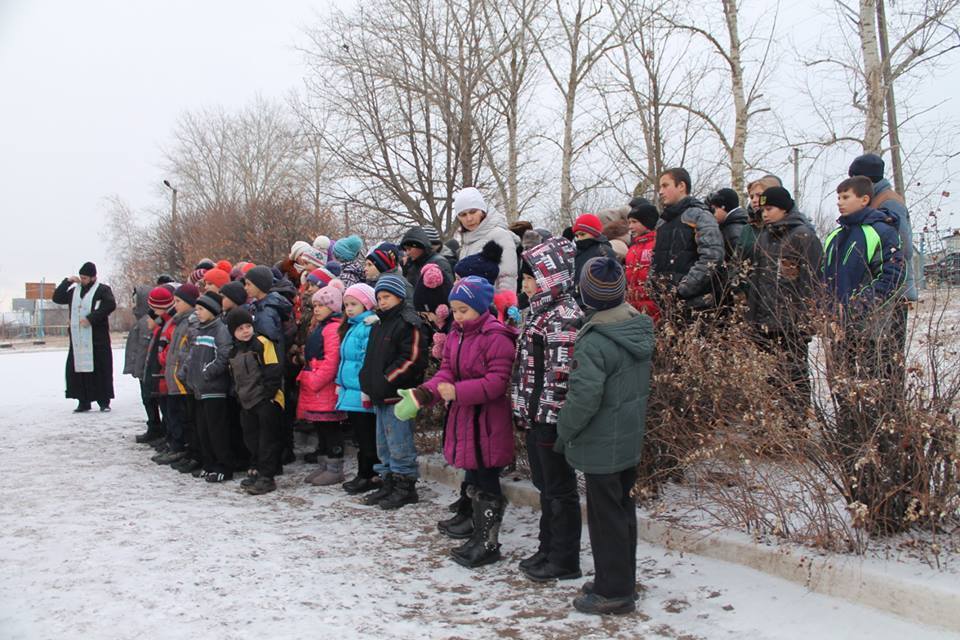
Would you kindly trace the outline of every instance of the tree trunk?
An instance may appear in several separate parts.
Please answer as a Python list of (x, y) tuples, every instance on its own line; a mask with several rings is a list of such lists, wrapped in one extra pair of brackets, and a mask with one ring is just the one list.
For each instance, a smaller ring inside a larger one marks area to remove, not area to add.
[[(560, 193), (560, 212), (565, 222), (570, 223), (574, 220), (572, 204), (573, 196), (572, 172), (573, 148), (573, 122), (575, 114), (575, 104), (577, 84), (575, 62), (571, 67), (571, 72), (565, 97), (564, 128), (562, 147), (561, 178)], [(575, 60), (575, 53), (571, 60)]]
[(884, 0), (877, 0), (877, 22), (880, 50), (882, 58), (883, 81), (886, 89), (885, 96), (888, 132), (895, 191), (905, 198), (907, 186), (904, 180), (898, 122), (889, 54), (888, 34), (885, 15)]
[(864, 85), (866, 94), (864, 111), (865, 123), (863, 146), (863, 152), (881, 154), (882, 134), (885, 96), (881, 61), (878, 44), (876, 23), (877, 9), (877, 0), (860, 0), (860, 15), (859, 24), (864, 77)]
[(736, 0), (723, 0), (723, 9), (730, 42), (729, 55), (732, 89), (735, 111), (735, 127), (730, 160), (732, 187), (738, 194), (745, 193), (745, 150), (748, 132), (749, 107), (746, 100), (743, 77), (743, 68), (741, 58), (741, 44), (738, 33), (737, 5)]

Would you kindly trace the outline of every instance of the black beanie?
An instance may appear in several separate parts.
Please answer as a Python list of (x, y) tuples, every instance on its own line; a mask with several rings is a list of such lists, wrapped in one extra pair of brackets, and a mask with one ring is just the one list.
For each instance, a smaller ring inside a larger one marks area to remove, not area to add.
[(157, 285), (161, 285), (171, 283), (175, 282), (174, 281), (173, 277), (168, 274), (162, 274), (157, 277), (156, 282)]
[(659, 213), (654, 205), (646, 203), (630, 209), (632, 210), (628, 214), (628, 218), (635, 219), (645, 227), (650, 230), (655, 230), (659, 217)]
[(85, 262), (81, 267), (79, 271), (79, 275), (90, 277), (96, 277), (97, 273), (96, 267), (94, 263), (90, 262)]
[(874, 183), (876, 183), (883, 179), (884, 168), (885, 168), (884, 162), (880, 156), (871, 153), (862, 155), (854, 159), (849, 168), (848, 173), (849, 177), (864, 176), (868, 178)]
[(222, 311), (222, 297), (218, 294), (214, 292), (206, 292), (197, 299), (196, 304), (206, 309), (215, 316), (219, 316)]
[(740, 206), (739, 198), (736, 192), (730, 188), (722, 188), (708, 195), (707, 205), (721, 207), (728, 213)]
[(226, 317), (227, 326), (232, 337), (236, 330), (236, 329), (246, 324), (253, 324), (253, 317), (249, 311), (242, 307), (236, 307), (229, 312)]
[(262, 292), (267, 294), (272, 289), (274, 280), (274, 274), (270, 267), (258, 265), (247, 272), (243, 277), (248, 280)]
[(232, 281), (223, 286), (220, 291), (221, 296), (230, 299), (235, 305), (239, 306), (245, 304), (248, 298), (243, 284), (239, 281)]
[(788, 212), (794, 208), (795, 204), (788, 191), (782, 187), (770, 187), (764, 191), (760, 197), (760, 207), (767, 206), (774, 206)]

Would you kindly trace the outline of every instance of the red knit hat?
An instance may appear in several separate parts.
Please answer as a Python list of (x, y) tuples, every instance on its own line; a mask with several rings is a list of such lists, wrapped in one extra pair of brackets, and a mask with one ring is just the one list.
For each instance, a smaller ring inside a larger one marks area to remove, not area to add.
[(221, 260), (216, 263), (215, 268), (219, 269), (223, 271), (228, 274), (229, 274), (232, 269), (233, 265), (227, 260)]
[(241, 274), (245, 274), (255, 267), (257, 265), (253, 262), (245, 262), (241, 268)]
[(582, 232), (587, 233), (593, 237), (599, 237), (602, 233), (603, 225), (599, 217), (593, 214), (583, 214), (576, 219), (572, 229), (573, 233)]
[(220, 288), (230, 281), (230, 276), (228, 272), (220, 269), (221, 268), (215, 268), (207, 271), (204, 275), (204, 281), (217, 287)]
[(166, 311), (174, 304), (174, 297), (169, 288), (162, 286), (158, 286), (150, 291), (148, 298), (148, 305), (152, 308), (158, 311)]

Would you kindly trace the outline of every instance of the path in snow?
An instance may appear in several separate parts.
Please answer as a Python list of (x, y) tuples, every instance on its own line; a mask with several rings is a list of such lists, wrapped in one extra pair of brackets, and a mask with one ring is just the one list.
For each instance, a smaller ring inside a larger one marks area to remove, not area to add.
[[(455, 492), (445, 486), (423, 483), (421, 504), (390, 513), (362, 506), (336, 488), (312, 488), (301, 483), (308, 469), (301, 463), (288, 466), (276, 493), (258, 497), (243, 495), (236, 481), (216, 487), (149, 462), (151, 450), (132, 441), (143, 426), (138, 387), (130, 377), (117, 378), (117, 397), (112, 414), (72, 415), (73, 403), (62, 398), (64, 351), (0, 355), (0, 540), (0, 638), (234, 638), (239, 637), (316, 638), (844, 638), (939, 638), (951, 635), (808, 591), (794, 585), (736, 565), (690, 556), (684, 557), (641, 543), (638, 549), (639, 577), (648, 587), (637, 614), (622, 618), (599, 618), (576, 613), (569, 605), (584, 580), (541, 586), (524, 580), (515, 563), (535, 548), (535, 517), (531, 510), (511, 506), (507, 512), (502, 539), (506, 560), (471, 572), (446, 559), (451, 543), (434, 529)], [(593, 573), (587, 535), (584, 529), (583, 569)], [(117, 350), (115, 367), (121, 371), (122, 352)]]

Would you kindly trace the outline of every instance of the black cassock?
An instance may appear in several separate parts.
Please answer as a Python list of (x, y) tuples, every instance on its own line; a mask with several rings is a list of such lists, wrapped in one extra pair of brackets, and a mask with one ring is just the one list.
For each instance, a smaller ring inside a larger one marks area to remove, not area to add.
[[(79, 373), (74, 371), (74, 358), (72, 340), (66, 363), (66, 398), (76, 399), (81, 402), (95, 402), (106, 403), (114, 397), (113, 378), (113, 360), (110, 339), (108, 317), (117, 308), (114, 296), (109, 286), (101, 283), (94, 295), (91, 306), (92, 312), (86, 317), (91, 324), (94, 367), (94, 371), (89, 373)], [(57, 287), (52, 298), (54, 303), (71, 306), (73, 292), (69, 288), (72, 283), (65, 278)], [(94, 284), (81, 288), (81, 294), (85, 295)]]

